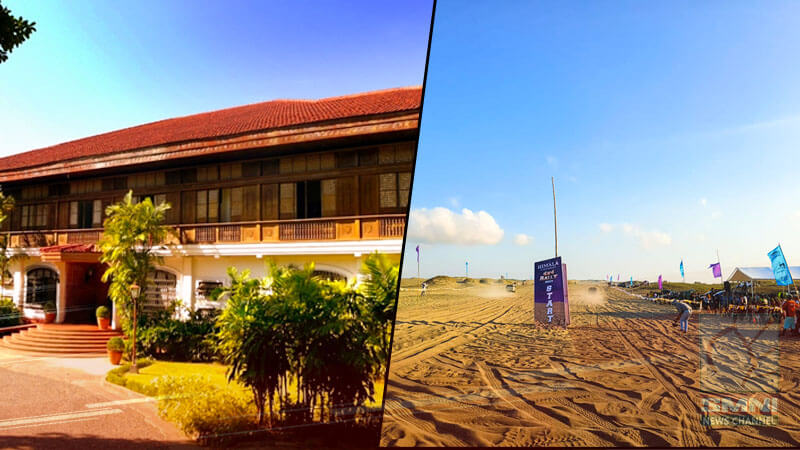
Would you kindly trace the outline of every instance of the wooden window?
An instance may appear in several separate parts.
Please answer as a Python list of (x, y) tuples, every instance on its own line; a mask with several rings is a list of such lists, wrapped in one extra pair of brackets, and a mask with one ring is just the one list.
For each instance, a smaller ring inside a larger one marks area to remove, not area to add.
[(243, 188), (238, 187), (230, 189), (231, 194), (230, 195), (230, 217), (231, 221), (242, 221), (243, 203)]
[(262, 176), (275, 175), (279, 174), (279, 159), (272, 159), (270, 160), (262, 161), (261, 165), (262, 171)]
[(358, 159), (356, 151), (347, 151), (343, 152), (336, 152), (336, 168), (352, 168), (357, 166)]
[(70, 217), (69, 224), (71, 228), (92, 228), (94, 223), (95, 201), (74, 201), (70, 203)]
[(208, 222), (219, 222), (219, 189), (208, 190), (208, 203), (207, 201), (208, 209)]
[(342, 216), (348, 216), (355, 215), (357, 212), (356, 206), (357, 196), (355, 177), (343, 177), (337, 179), (336, 188), (336, 204), (337, 215)]
[(77, 227), (78, 225), (78, 203), (80, 202), (74, 201), (70, 202), (69, 227)]
[(208, 220), (208, 190), (196, 191), (196, 215), (195, 219), (197, 223), (206, 223)]
[(292, 159), (288, 157), (280, 158), (279, 169), (280, 174), (291, 174), (292, 172), (293, 165), (292, 164)]
[(220, 166), (220, 180), (232, 180), (239, 179), (243, 176), (241, 171), (242, 167), (241, 163), (237, 163), (235, 164), (225, 164)]
[(196, 168), (190, 168), (188, 169), (182, 169), (180, 177), (182, 183), (186, 184), (193, 183), (197, 183), (197, 172)]
[(319, 180), (314, 180), (310, 181), (305, 181), (297, 182), (295, 194), (296, 200), (296, 218), (317, 218), (322, 216), (321, 197), (321, 189)]
[(241, 164), (241, 170), (242, 176), (247, 178), (258, 177), (261, 175), (260, 164), (253, 162), (246, 162)]
[(243, 202), (243, 190), (240, 186), (236, 188), (221, 189), (220, 216), (220, 222), (234, 222), (242, 220)]
[(295, 183), (282, 183), (280, 186), (280, 219), (292, 219), (296, 218), (296, 206), (295, 191), (296, 187)]
[(204, 182), (217, 181), (219, 178), (219, 167), (215, 165), (213, 166), (201, 167), (197, 169), (198, 182)]
[(395, 149), (395, 145), (388, 145), (386, 146), (382, 146), (379, 151), (379, 163), (382, 165), (390, 164), (394, 164), (396, 155)]
[(252, 185), (243, 187), (242, 200), (243, 204), (242, 221), (254, 221), (259, 219), (260, 215), (259, 189), (258, 185)]
[(303, 154), (303, 156), (296, 156), (292, 158), (292, 173), (305, 173), (307, 170), (306, 158)]
[(165, 218), (165, 222), (168, 224), (175, 224), (179, 223), (180, 219), (180, 192), (168, 192), (166, 195), (166, 201), (170, 204), (171, 208), (166, 211)]
[(191, 191), (182, 192), (181, 197), (181, 222), (185, 224), (190, 224), (195, 223), (195, 212), (196, 196), (195, 192)]
[(397, 174), (394, 173), (380, 174), (380, 208), (396, 208), (398, 203), (397, 198)]
[(327, 179), (321, 181), (322, 199), (321, 197), (322, 205), (322, 217), (328, 217), (335, 216), (337, 212), (336, 207), (336, 179)]
[(26, 205), (21, 207), (21, 226), (23, 230), (26, 230), (30, 228), (30, 224), (29, 220), (30, 214), (30, 206)]
[(415, 148), (414, 143), (404, 143), (396, 145), (396, 162), (414, 162), (414, 152)]
[(363, 149), (359, 151), (359, 166), (364, 166), (364, 167), (377, 165), (378, 161), (378, 148), (370, 148), (368, 149)]
[(379, 213), (379, 198), (378, 175), (366, 175), (359, 178), (359, 188), (360, 214), (366, 215), (377, 214)]
[[(173, 170), (165, 173), (165, 177), (166, 185), (177, 185), (181, 183), (181, 170)], [(190, 222), (185, 222), (188, 223)]]
[(67, 229), (70, 225), (70, 202), (60, 202), (58, 209), (58, 216), (57, 227), (60, 229)]
[(92, 226), (98, 227), (102, 225), (102, 201), (98, 199), (93, 201), (92, 220)]
[(399, 206), (403, 208), (407, 208), (408, 206), (411, 182), (411, 172), (403, 172), (398, 174), (398, 194)]
[(320, 155), (318, 154), (306, 155), (306, 167), (308, 172), (315, 172), (320, 170)]
[(51, 197), (59, 196), (68, 195), (69, 191), (69, 183), (60, 183), (58, 184), (53, 184), (48, 187), (48, 196)]
[(336, 165), (335, 164), (335, 153), (325, 153), (320, 155), (320, 170), (327, 170), (334, 169)]
[(278, 208), (279, 202), (278, 184), (266, 184), (261, 187), (262, 191), (261, 196), (261, 216), (262, 220), (274, 220), (279, 218), (279, 212)]

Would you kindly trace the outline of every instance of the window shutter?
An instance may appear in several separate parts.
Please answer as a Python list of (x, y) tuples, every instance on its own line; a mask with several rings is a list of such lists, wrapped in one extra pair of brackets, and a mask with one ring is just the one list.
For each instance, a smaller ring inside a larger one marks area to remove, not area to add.
[(279, 218), (279, 212), (278, 207), (279, 203), (278, 194), (278, 184), (266, 184), (262, 186), (262, 191), (261, 202), (262, 200), (261, 216), (262, 220), (275, 220)]
[(260, 213), (259, 190), (258, 185), (251, 185), (243, 188), (243, 197), (242, 202), (243, 204), (242, 221), (255, 221), (259, 219)]

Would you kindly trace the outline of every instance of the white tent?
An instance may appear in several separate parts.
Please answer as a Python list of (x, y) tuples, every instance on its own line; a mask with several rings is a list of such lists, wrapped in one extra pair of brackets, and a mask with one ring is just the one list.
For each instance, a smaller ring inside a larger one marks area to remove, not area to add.
[[(774, 281), (775, 277), (771, 267), (736, 267), (726, 281), (737, 282), (768, 281)], [(791, 266), (789, 269), (793, 280), (800, 281), (800, 266)]]

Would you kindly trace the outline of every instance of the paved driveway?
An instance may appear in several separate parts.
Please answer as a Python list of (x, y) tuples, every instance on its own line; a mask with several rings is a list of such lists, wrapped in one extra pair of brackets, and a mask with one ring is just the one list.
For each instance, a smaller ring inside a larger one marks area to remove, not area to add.
[(65, 449), (110, 448), (196, 448), (174, 425), (159, 418), (154, 403), (146, 397), (123, 388), (105, 383), (102, 377), (111, 367), (106, 358), (43, 358), (15, 355), (0, 350), (0, 448), (52, 448)]

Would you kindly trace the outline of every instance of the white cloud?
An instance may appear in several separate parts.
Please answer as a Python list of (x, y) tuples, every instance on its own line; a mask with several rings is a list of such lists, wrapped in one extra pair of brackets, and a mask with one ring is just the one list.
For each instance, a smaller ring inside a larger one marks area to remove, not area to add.
[(707, 198), (702, 198), (699, 200), (699, 204), (703, 206), (703, 207), (707, 206)]
[(431, 209), (424, 208), (412, 210), (409, 216), (408, 239), (421, 242), (466, 245), (494, 245), (500, 242), (504, 233), (493, 217), (485, 211), (474, 212), (466, 208), (462, 209), (460, 214), (444, 207), (436, 207)]
[(558, 159), (555, 157), (551, 155), (549, 155), (545, 157), (547, 164), (552, 167), (557, 167), (558, 163)]
[(599, 226), (600, 230), (605, 233), (607, 233), (613, 231), (614, 227), (613, 225), (606, 223), (600, 223)]
[[(623, 223), (620, 227), (621, 231), (626, 235), (636, 238), (645, 249), (648, 249), (659, 246), (665, 246), (671, 244), (671, 236), (667, 233), (657, 230), (643, 230), (639, 225), (627, 223)], [(607, 233), (612, 231), (617, 228), (614, 224), (602, 223), (599, 226), (602, 231)]]
[(524, 246), (528, 245), (532, 242), (532, 238), (526, 234), (520, 233), (521, 234), (516, 234), (513, 241), (516, 245), (520, 246)]
[(722, 212), (720, 211), (715, 211), (711, 214), (711, 218), (714, 219), (716, 219), (722, 216)]
[(455, 208), (457, 208), (460, 206), (460, 202), (458, 198), (456, 197), (450, 197), (449, 200), (450, 205)]

